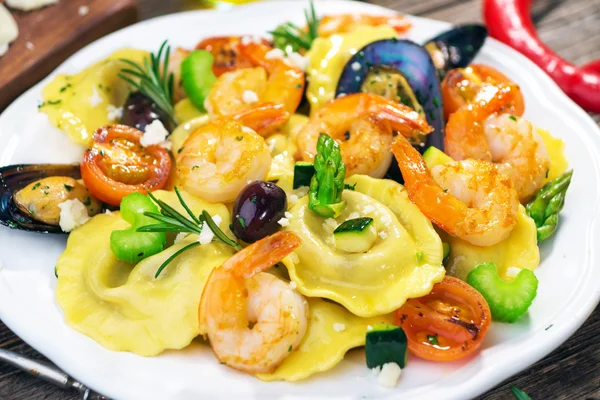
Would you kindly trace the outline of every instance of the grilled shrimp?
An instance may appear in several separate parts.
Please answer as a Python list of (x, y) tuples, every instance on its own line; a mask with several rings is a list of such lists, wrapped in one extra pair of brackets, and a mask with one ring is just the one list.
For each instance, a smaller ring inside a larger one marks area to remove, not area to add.
[(451, 115), (446, 128), (445, 144), (447, 153), (456, 160), (462, 160), (471, 158), (493, 162), (500, 171), (512, 179), (515, 188), (521, 202), (527, 202), (542, 186), (550, 166), (550, 159), (542, 139), (537, 134), (529, 121), (507, 114), (495, 114), (512, 101), (514, 85), (503, 85), (493, 86), (489, 85), (483, 88), (477, 96), (474, 102), (461, 108)]
[(337, 98), (324, 105), (311, 119), (297, 137), (297, 144), (301, 157), (306, 161), (312, 161), (316, 154), (316, 147), (318, 139), (320, 133), (326, 133), (337, 141), (340, 145), (342, 157), (346, 165), (348, 176), (356, 174), (365, 174), (378, 178), (383, 177), (391, 163), (392, 155), (390, 151), (394, 130), (403, 135), (409, 137), (419, 134), (428, 134), (433, 130), (427, 123), (425, 118), (412, 109), (404, 105), (387, 99), (381, 96), (367, 93), (357, 93)]
[[(222, 74), (213, 85), (205, 103), (207, 109), (212, 116), (226, 116), (264, 104), (272, 104), (282, 106), (288, 113), (293, 114), (301, 102), (305, 83), (304, 72), (295, 66), (284, 56), (282, 52), (263, 43), (250, 42), (246, 43), (241, 42), (238, 46), (240, 54), (257, 68), (244, 68)], [(272, 133), (275, 127), (267, 133)]]
[(382, 25), (388, 25), (395, 29), (398, 33), (403, 33), (409, 30), (412, 26), (409, 20), (401, 15), (381, 15), (381, 16), (365, 14), (343, 14), (337, 15), (325, 16), (321, 19), (318, 30), (319, 36), (324, 37), (328, 37), (332, 35), (350, 32), (354, 30), (361, 25), (375, 26)]
[(511, 180), (499, 172), (492, 163), (473, 159), (453, 162), (436, 166), (430, 173), (422, 157), (405, 138), (398, 136), (392, 145), (392, 150), (398, 162), (410, 199), (416, 204), (423, 214), (445, 231), (470, 243), (480, 246), (490, 246), (507, 238), (516, 224), (519, 201)]
[(262, 180), (266, 177), (271, 165), (271, 158), (270, 151), (263, 138), (254, 131), (266, 126), (271, 126), (273, 122), (280, 120), (288, 115), (281, 107), (264, 107), (246, 111), (231, 118), (220, 118), (200, 127), (187, 138), (176, 158), (177, 172), (177, 183), (190, 193), (212, 202), (232, 202), (246, 185), (249, 180)]
[(274, 371), (290, 353), (298, 347), (307, 330), (309, 314), (307, 301), (287, 283), (271, 274), (262, 272), (279, 262), (301, 244), (300, 238), (292, 232), (278, 232), (247, 247), (236, 254), (219, 267), (213, 270), (204, 288), (199, 308), (199, 320), (202, 331), (206, 332), (213, 350), (219, 361), (235, 369), (249, 373), (262, 373)]

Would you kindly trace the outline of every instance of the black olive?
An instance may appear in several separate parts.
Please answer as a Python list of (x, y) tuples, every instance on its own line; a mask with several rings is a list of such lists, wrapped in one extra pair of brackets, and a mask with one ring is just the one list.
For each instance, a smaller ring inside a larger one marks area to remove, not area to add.
[(150, 124), (155, 120), (160, 120), (164, 126), (168, 128), (168, 119), (163, 112), (151, 99), (141, 92), (132, 92), (127, 99), (124, 106), (124, 111), (122, 119), (123, 124), (134, 127), (142, 131), (145, 131), (146, 126)]
[(284, 217), (287, 209), (287, 198), (285, 192), (278, 186), (271, 182), (257, 181), (246, 186), (238, 196), (233, 207), (233, 232), (240, 239), (248, 243), (252, 243), (274, 233), (281, 227), (277, 221)]

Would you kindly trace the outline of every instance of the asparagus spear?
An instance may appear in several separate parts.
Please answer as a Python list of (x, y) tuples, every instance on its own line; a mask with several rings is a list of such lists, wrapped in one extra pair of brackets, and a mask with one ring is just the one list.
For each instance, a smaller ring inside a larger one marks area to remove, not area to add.
[(332, 138), (325, 134), (321, 133), (317, 145), (317, 154), (314, 161), (315, 173), (311, 180), (309, 194), (309, 209), (324, 218), (336, 217), (344, 210), (346, 202), (342, 200), (342, 194), (344, 187), (344, 182), (346, 171), (346, 167), (342, 159), (339, 145)]
[(537, 236), (538, 242), (542, 241), (550, 237), (556, 230), (559, 219), (559, 212), (563, 209), (567, 189), (571, 181), (573, 171), (569, 171), (544, 185), (532, 200), (527, 204), (526, 209), (528, 214), (535, 222), (537, 229)]

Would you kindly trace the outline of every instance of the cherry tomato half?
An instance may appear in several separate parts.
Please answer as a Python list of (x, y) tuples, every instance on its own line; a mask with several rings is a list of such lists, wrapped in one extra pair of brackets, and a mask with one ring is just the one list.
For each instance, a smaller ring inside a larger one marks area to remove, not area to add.
[[(238, 52), (238, 45), (241, 39), (241, 36), (216, 36), (207, 38), (197, 44), (196, 49), (206, 50), (212, 53), (214, 57), (213, 72), (217, 77), (226, 72), (235, 70), (241, 68), (251, 68), (255, 66), (245, 57)], [(265, 44), (269, 44), (268, 40), (262, 39), (260, 40)]]
[(436, 361), (451, 361), (459, 359), (473, 353), (481, 344), (491, 323), (491, 315), (489, 307), (482, 295), (462, 280), (446, 276), (442, 282), (434, 285), (432, 290), (428, 295), (414, 299), (410, 299), (397, 311), (396, 324), (404, 330), (408, 340), (408, 347), (411, 352), (421, 358)]
[(81, 175), (88, 190), (97, 198), (108, 204), (118, 206), (123, 197), (134, 192), (144, 193), (162, 188), (167, 183), (171, 167), (171, 159), (168, 151), (157, 145), (142, 147), (140, 141), (143, 133), (135, 128), (123, 125), (111, 125), (98, 129), (94, 134), (94, 145), (85, 151), (81, 168)]
[[(443, 80), (441, 86), (444, 105), (444, 111), (447, 118), (462, 106), (472, 101), (482, 85), (487, 84), (512, 83), (509, 78), (494, 68), (483, 64), (473, 64), (466, 68), (457, 68), (449, 71)], [(505, 112), (518, 116), (522, 116), (525, 108), (524, 100), (520, 91), (516, 95), (514, 103)]]

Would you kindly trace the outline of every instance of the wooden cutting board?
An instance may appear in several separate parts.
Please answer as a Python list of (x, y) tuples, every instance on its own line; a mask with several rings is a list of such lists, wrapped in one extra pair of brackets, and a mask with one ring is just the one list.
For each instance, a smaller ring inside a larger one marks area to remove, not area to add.
[(85, 45), (107, 34), (138, 21), (137, 2), (134, 0), (60, 0), (58, 4), (29, 12), (10, 10), (19, 26), (19, 37), (11, 44), (7, 53), (0, 58), (0, 111), (19, 95), (46, 76), (63, 61)]

